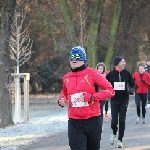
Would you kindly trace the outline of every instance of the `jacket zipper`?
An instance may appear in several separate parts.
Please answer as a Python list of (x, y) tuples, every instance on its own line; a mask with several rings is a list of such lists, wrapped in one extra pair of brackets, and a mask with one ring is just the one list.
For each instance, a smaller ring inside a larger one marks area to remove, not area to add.
[(119, 71), (119, 82), (121, 82), (121, 76)]

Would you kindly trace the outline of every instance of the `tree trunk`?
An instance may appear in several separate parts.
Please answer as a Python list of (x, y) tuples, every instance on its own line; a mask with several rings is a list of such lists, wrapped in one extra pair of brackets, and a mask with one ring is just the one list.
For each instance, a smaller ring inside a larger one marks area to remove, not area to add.
[(149, 7), (148, 6), (149, 1), (139, 1), (139, 2), (132, 0), (125, 0), (127, 1), (122, 1), (122, 4), (121, 9), (122, 7), (121, 13), (121, 17), (119, 27), (119, 31), (117, 35), (116, 43), (115, 54), (121, 54), (125, 59), (127, 63), (126, 68), (132, 72), (134, 72), (136, 68), (134, 67), (137, 66), (137, 65), (138, 60), (140, 62), (144, 60), (145, 61), (146, 60), (146, 56), (150, 56), (148, 55), (149, 54), (144, 52), (148, 52), (148, 41), (146, 40), (147, 41), (144, 40), (142, 35), (146, 35), (148, 34), (149, 22), (149, 17), (146, 17), (145, 14), (148, 14)]
[(93, 67), (95, 67), (97, 62), (97, 45), (98, 31), (100, 23), (102, 11), (103, 10), (103, 6), (104, 0), (100, 0), (100, 1), (98, 0), (95, 4), (95, 5), (92, 16), (92, 20), (90, 24), (88, 36), (89, 37), (88, 42), (87, 48), (88, 60), (88, 66)]
[(11, 73), (11, 65), (10, 67), (11, 62), (9, 50), (9, 42), (11, 25), (12, 21), (11, 19), (11, 15), (13, 15), (15, 9), (16, 1), (17, 0), (7, 0), (6, 4), (1, 11), (1, 23), (0, 36), (1, 40), (0, 47), (0, 54), (1, 52), (0, 59), (0, 97), (0, 128), (3, 128), (11, 124), (12, 124), (12, 111), (10, 95), (9, 89)]
[(109, 37), (109, 43), (108, 48), (105, 58), (106, 67), (107, 65), (109, 70), (111, 68), (110, 63), (111, 65), (111, 61), (114, 53), (114, 49), (116, 41), (117, 34), (119, 23), (120, 14), (121, 10), (121, 0), (116, 0), (116, 2), (113, 15), (111, 26)]
[(68, 7), (67, 0), (59, 0), (58, 3), (59, 1), (60, 10), (63, 16), (64, 20), (65, 29), (68, 41), (70, 42), (70, 46), (73, 47), (73, 46), (77, 46), (77, 42), (76, 37), (74, 26), (72, 20), (71, 13)]

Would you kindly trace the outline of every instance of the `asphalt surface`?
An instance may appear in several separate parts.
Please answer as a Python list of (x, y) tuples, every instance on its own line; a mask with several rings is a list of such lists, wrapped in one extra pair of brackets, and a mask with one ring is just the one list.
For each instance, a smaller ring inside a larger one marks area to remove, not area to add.
[[(147, 108), (146, 119), (146, 124), (141, 124), (143, 123), (136, 124), (136, 118), (137, 118), (134, 99), (133, 95), (130, 99), (128, 110), (127, 112), (126, 125), (125, 136), (124, 134), (123, 142), (124, 150), (150, 150), (150, 107), (149, 104)], [(28, 144), (30, 145), (25, 146), (21, 146), (18, 150), (70, 150), (68, 144), (67, 129), (66, 131), (60, 132), (54, 135), (47, 137), (41, 138), (35, 142)], [(102, 135), (101, 146), (100, 150), (116, 150), (116, 142), (118, 141), (115, 141), (114, 145), (110, 145), (109, 140), (112, 133), (112, 131), (110, 127), (110, 113), (109, 116), (109, 121), (107, 122), (104, 121), (104, 127)]]

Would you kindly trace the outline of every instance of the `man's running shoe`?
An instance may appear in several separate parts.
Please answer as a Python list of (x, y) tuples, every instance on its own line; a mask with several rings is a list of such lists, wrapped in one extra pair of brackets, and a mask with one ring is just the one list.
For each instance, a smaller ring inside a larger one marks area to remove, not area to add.
[(111, 135), (110, 142), (111, 145), (113, 145), (116, 138), (116, 135), (112, 134), (114, 135)]
[(117, 148), (123, 148), (123, 145), (121, 141), (119, 139), (117, 143)]
[(140, 117), (138, 117), (136, 121), (136, 124), (140, 123)]
[(142, 118), (142, 121), (144, 125), (145, 123), (145, 118)]
[(109, 121), (108, 114), (105, 114), (105, 121)]

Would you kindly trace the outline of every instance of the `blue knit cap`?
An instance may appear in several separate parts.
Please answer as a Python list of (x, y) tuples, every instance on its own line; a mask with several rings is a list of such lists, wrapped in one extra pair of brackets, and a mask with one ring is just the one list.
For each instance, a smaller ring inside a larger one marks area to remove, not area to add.
[(87, 60), (86, 57), (85, 49), (83, 47), (79, 46), (72, 48), (70, 52), (69, 61), (73, 60), (86, 61)]

